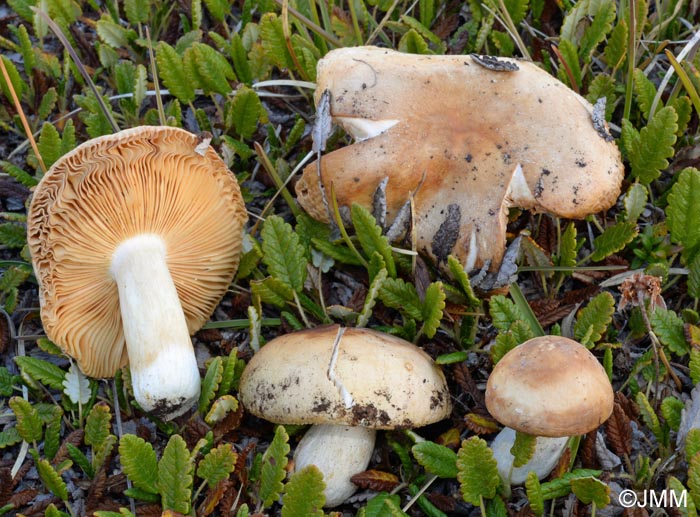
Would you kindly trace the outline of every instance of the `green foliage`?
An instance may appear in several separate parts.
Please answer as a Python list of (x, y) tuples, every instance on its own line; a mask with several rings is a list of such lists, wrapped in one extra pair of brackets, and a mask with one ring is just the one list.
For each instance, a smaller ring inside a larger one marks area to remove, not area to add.
[(668, 159), (674, 155), (674, 145), (676, 141), (677, 121), (677, 115), (673, 107), (664, 107), (656, 112), (651, 118), (646, 126), (638, 132), (629, 121), (624, 120), (622, 128), (622, 140), (630, 163), (632, 177), (638, 179), (643, 185), (648, 185), (660, 176), (661, 171), (668, 167)]
[(457, 455), (457, 467), (458, 471), (457, 478), (460, 483), (460, 489), (464, 500), (474, 505), (479, 505), (485, 499), (493, 498), (500, 484), (500, 478), (498, 473), (497, 464), (492, 452), (484, 440), (475, 436), (463, 441)]
[(681, 419), (681, 413), (684, 408), (684, 403), (676, 397), (667, 397), (663, 399), (661, 406), (661, 413), (664, 419), (671, 429), (675, 431), (679, 430)]
[(244, 139), (248, 139), (252, 137), (257, 128), (258, 122), (265, 122), (267, 118), (267, 114), (256, 92), (249, 88), (242, 86), (236, 93), (229, 107), (227, 105), (227, 115), (225, 119), (227, 127), (233, 127), (238, 135)]
[(38, 358), (26, 356), (17, 356), (14, 360), (20, 368), (22, 373), (36, 380), (41, 382), (47, 386), (54, 389), (62, 390), (65, 373), (61, 368), (47, 361)]
[(279, 280), (292, 289), (298, 292), (302, 290), (306, 276), (306, 268), (307, 260), (304, 248), (300, 243), (299, 237), (293, 230), (291, 226), (278, 216), (270, 216), (266, 220), (261, 233), (262, 237), (263, 261), (268, 266), (268, 272), (275, 278)]
[(687, 462), (688, 462), (700, 452), (700, 429), (696, 428), (691, 428), (688, 432), (686, 436), (685, 445), (685, 458)]
[(541, 517), (544, 513), (544, 501), (539, 480), (536, 473), (534, 471), (530, 471), (527, 476), (525, 483), (527, 497), (532, 511), (537, 517)]
[(621, 250), (635, 238), (638, 232), (635, 222), (629, 221), (623, 221), (615, 224), (605, 229), (605, 231), (594, 239), (594, 251), (590, 258), (594, 261), (600, 261), (609, 256)]
[(424, 441), (414, 445), (411, 450), (418, 463), (425, 468), (427, 472), (443, 478), (456, 478), (458, 473), (457, 466), (457, 454), (447, 447), (428, 441)]
[(158, 464), (155, 452), (150, 444), (135, 435), (126, 434), (120, 438), (119, 453), (121, 458), (121, 462), (124, 472), (136, 488), (151, 494), (157, 494), (158, 470)]
[(163, 509), (170, 509), (186, 515), (190, 510), (193, 479), (193, 463), (190, 453), (184, 440), (180, 435), (173, 435), (169, 440), (158, 463), (156, 487), (161, 496)]
[(626, 220), (629, 222), (636, 222), (645, 208), (648, 197), (648, 191), (646, 187), (639, 183), (633, 183), (628, 190), (624, 202), (626, 214)]
[(615, 301), (612, 295), (608, 292), (604, 292), (599, 294), (591, 300), (587, 306), (578, 313), (576, 321), (574, 325), (574, 338), (582, 344), (590, 348), (601, 339), (612, 319), (612, 316), (615, 310)]
[(651, 404), (644, 393), (640, 391), (635, 397), (635, 401), (639, 407), (641, 416), (645, 424), (651, 431), (658, 441), (660, 445), (667, 445), (668, 436)]
[(393, 257), (391, 247), (386, 237), (382, 234), (382, 230), (377, 224), (375, 219), (368, 210), (358, 204), (353, 204), (351, 208), (351, 217), (356, 234), (362, 248), (369, 258), (376, 252), (381, 256), (387, 269), (389, 276), (393, 278), (396, 277), (396, 268)]
[(50, 492), (63, 501), (68, 500), (68, 490), (66, 484), (58, 473), (48, 461), (42, 458), (36, 464), (37, 470), (42, 481), (42, 482)]
[(640, 106), (643, 115), (646, 120), (651, 119), (651, 108), (657, 93), (654, 83), (639, 69), (634, 69), (634, 86), (636, 99)]
[(286, 466), (288, 462), (287, 456), (290, 450), (288, 442), (289, 438), (283, 426), (277, 426), (274, 437), (268, 448), (263, 455), (262, 460), (259, 495), (265, 509), (270, 506), (278, 499), (284, 488), (282, 482), (286, 475)]
[(214, 488), (217, 484), (227, 478), (234, 469), (236, 464), (237, 454), (232, 448), (231, 444), (225, 443), (209, 451), (199, 463), (196, 473), (199, 478), (205, 481), (210, 488)]
[(294, 473), (284, 487), (283, 506), (281, 512), (282, 517), (286, 517), (307, 516), (311, 517), (316, 516), (322, 517), (324, 514), (322, 508), (325, 502), (325, 498), (324, 493), (325, 485), (321, 471), (314, 465), (309, 465)]
[(224, 367), (222, 357), (214, 357), (210, 362), (207, 368), (207, 371), (201, 384), (201, 388), (198, 406), (200, 413), (205, 414), (208, 410), (212, 401), (216, 395), (217, 391), (222, 380)]
[(182, 57), (169, 45), (162, 41), (157, 45), (156, 57), (160, 78), (166, 88), (183, 103), (189, 103), (193, 101), (195, 97), (194, 84), (191, 78), (186, 73)]
[(514, 457), (513, 463), (513, 467), (518, 468), (527, 464), (534, 454), (536, 446), (536, 436), (516, 431), (515, 439), (513, 445), (510, 450), (511, 455)]
[(700, 170), (693, 168), (685, 168), (678, 175), (678, 179), (672, 188), (668, 198), (668, 206), (666, 210), (668, 227), (673, 241), (684, 246), (684, 253), (686, 257), (693, 256), (697, 253), (700, 242), (700, 207), (696, 201), (700, 195)]
[(400, 310), (415, 320), (421, 320), (423, 313), (422, 304), (418, 296), (415, 286), (400, 279), (387, 278), (380, 290), (379, 297), (386, 306)]
[(502, 295), (497, 295), (492, 297), (489, 303), (489, 311), (493, 325), (498, 329), (502, 331), (506, 331), (510, 329), (513, 323), (518, 320), (525, 321), (526, 317), (513, 301)]
[(579, 500), (585, 504), (594, 504), (597, 508), (602, 508), (606, 506), (610, 503), (610, 487), (605, 483), (591, 476), (571, 480), (571, 484), (572, 492), (576, 495)]
[(2, 223), (0, 226), (0, 243), (10, 248), (22, 248), (26, 243), (26, 233), (24, 228), (18, 224), (8, 223)]
[(36, 409), (29, 402), (22, 398), (15, 396), (10, 399), (8, 404), (13, 411), (17, 420), (16, 427), (17, 431), (22, 439), (28, 443), (32, 443), (41, 440), (43, 428), (42, 422)]
[(689, 351), (689, 347), (685, 337), (683, 320), (672, 311), (661, 307), (656, 307), (650, 317), (650, 321), (652, 328), (660, 341), (674, 353), (679, 356), (685, 356)]
[(422, 317), (423, 323), (420, 334), (424, 334), (428, 338), (432, 338), (435, 334), (440, 325), (445, 307), (445, 293), (441, 282), (433, 282), (426, 289), (423, 302)]

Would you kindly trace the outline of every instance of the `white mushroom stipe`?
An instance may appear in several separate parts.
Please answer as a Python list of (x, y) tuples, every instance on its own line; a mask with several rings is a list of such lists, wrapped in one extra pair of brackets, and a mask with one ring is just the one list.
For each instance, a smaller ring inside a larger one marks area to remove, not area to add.
[(326, 500), (324, 507), (334, 507), (342, 503), (354, 493), (357, 488), (350, 480), (352, 476), (367, 469), (375, 444), (376, 431), (370, 428), (330, 425), (314, 425), (306, 433), (297, 446), (294, 456), (295, 472), (311, 464), (315, 465), (323, 474), (326, 487), (324, 492)]
[(120, 306), (135, 398), (144, 410), (158, 414), (166, 413), (170, 419), (187, 411), (199, 397), (200, 379), (195, 355), (180, 301), (166, 262), (167, 253), (165, 242), (156, 234), (143, 234), (125, 241), (113, 253), (110, 271), (118, 287)]
[(524, 483), (530, 471), (534, 471), (540, 481), (550, 474), (559, 461), (569, 439), (568, 437), (537, 437), (535, 451), (529, 462), (520, 467), (513, 468), (514, 458), (510, 451), (515, 441), (516, 431), (506, 426), (496, 437), (491, 444), (494, 458), (497, 462), (499, 474), (505, 484), (518, 485)]

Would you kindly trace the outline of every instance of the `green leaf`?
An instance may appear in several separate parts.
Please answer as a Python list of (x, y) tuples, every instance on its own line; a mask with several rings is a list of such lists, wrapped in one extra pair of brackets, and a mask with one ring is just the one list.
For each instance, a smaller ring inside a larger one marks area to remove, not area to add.
[(249, 139), (254, 135), (259, 120), (266, 121), (266, 112), (256, 92), (246, 86), (242, 86), (236, 93), (226, 111), (226, 127), (233, 127), (238, 135), (244, 139)]
[[(678, 512), (683, 517), (697, 517), (697, 509), (692, 498), (688, 498), (688, 491), (678, 479), (672, 475), (667, 478), (667, 487), (674, 493), (669, 495), (670, 501), (678, 501)], [(675, 496), (675, 500), (671, 498)]]
[(661, 413), (667, 423), (672, 430), (677, 431), (679, 430), (681, 419), (681, 413), (684, 408), (684, 402), (678, 399), (679, 398), (669, 396), (663, 399), (661, 406)]
[(113, 434), (109, 434), (99, 447), (93, 447), (92, 464), (94, 471), (99, 471), (111, 454), (114, 447), (117, 441), (117, 437)]
[(627, 54), (628, 36), (628, 27), (626, 21), (621, 18), (612, 31), (608, 39), (604, 52), (605, 60), (609, 67), (613, 69), (618, 69), (622, 64)]
[(220, 482), (228, 478), (235, 468), (237, 458), (237, 454), (232, 448), (232, 444), (226, 443), (218, 446), (210, 451), (199, 463), (197, 470), (197, 476), (208, 483), (209, 488), (213, 488)]
[(218, 93), (222, 95), (227, 95), (233, 90), (228, 80), (235, 80), (235, 74), (231, 66), (223, 55), (205, 43), (195, 42), (186, 50), (183, 56), (183, 64), (184, 70), (189, 76), (191, 81), (194, 80), (203, 89), (205, 93)]
[(368, 210), (359, 204), (353, 203), (351, 210), (351, 217), (355, 232), (362, 248), (367, 257), (371, 257), (376, 252), (383, 258), (389, 277), (396, 278), (396, 268), (391, 247), (386, 237), (382, 234), (382, 230), (376, 222), (376, 220)]
[(198, 408), (201, 414), (204, 414), (208, 411), (209, 407), (217, 392), (222, 379), (224, 367), (222, 358), (217, 356), (212, 359), (207, 367), (207, 371), (201, 385), (201, 390), (198, 404)]
[(247, 54), (240, 35), (237, 33), (231, 37), (230, 44), (230, 53), (236, 75), (237, 75), (242, 83), (249, 85), (253, 82), (253, 76)]
[(700, 428), (693, 428), (688, 431), (686, 436), (685, 443), (685, 458), (687, 462), (688, 462), (700, 452)]
[(232, 395), (223, 395), (215, 400), (211, 406), (211, 408), (204, 418), (206, 423), (212, 425), (224, 419), (229, 413), (238, 409), (238, 400)]
[(189, 103), (193, 101), (195, 97), (194, 85), (192, 80), (185, 71), (183, 59), (171, 46), (161, 40), (157, 45), (156, 58), (159, 75), (164, 86), (176, 97), (183, 103)]
[(489, 302), (489, 311), (493, 325), (498, 329), (502, 331), (506, 331), (510, 329), (512, 324), (516, 321), (525, 321), (526, 317), (515, 304), (513, 301), (502, 295), (496, 295), (491, 298)]
[(26, 232), (25, 228), (17, 224), (11, 223), (0, 224), (0, 243), (10, 248), (21, 248), (26, 245)]
[(571, 480), (593, 476), (599, 476), (602, 472), (599, 470), (585, 469), (577, 469), (570, 472), (565, 473), (560, 477), (554, 480), (546, 482), (541, 484), (541, 490), (543, 501), (564, 497), (571, 493)]
[(306, 275), (307, 260), (304, 249), (300, 242), (299, 237), (288, 223), (278, 216), (267, 217), (261, 232), (263, 253), (263, 262), (267, 265), (269, 274), (280, 280), (297, 292), (302, 291)]
[(642, 111), (643, 115), (646, 120), (650, 119), (652, 105), (657, 93), (656, 87), (652, 81), (646, 76), (642, 70), (636, 69), (634, 71), (634, 88), (637, 101)]
[(64, 413), (63, 409), (59, 406), (52, 406), (52, 416), (46, 423), (46, 429), (44, 435), (44, 454), (48, 459), (53, 459), (59, 449), (61, 438), (61, 430), (62, 420)]
[(469, 356), (468, 352), (464, 351), (459, 351), (443, 354), (442, 354), (435, 358), (435, 363), (439, 365), (445, 365), (459, 363), (463, 362), (467, 360)]
[(672, 311), (661, 307), (656, 307), (650, 317), (650, 322), (655, 333), (661, 342), (677, 355), (682, 357), (689, 352), (689, 346), (685, 338), (684, 325), (683, 320)]
[(73, 462), (81, 468), (88, 478), (93, 479), (95, 474), (94, 470), (90, 461), (84, 453), (78, 448), (67, 441), (66, 445), (66, 449), (69, 455)]
[(260, 479), (260, 485), (259, 496), (264, 508), (271, 506), (278, 499), (284, 488), (282, 482), (286, 475), (286, 468), (288, 461), (287, 455), (289, 454), (290, 448), (288, 442), (289, 438), (283, 426), (276, 427), (275, 435), (268, 448), (263, 455)]
[(571, 484), (572, 492), (576, 495), (579, 500), (585, 504), (593, 504), (598, 508), (602, 508), (606, 506), (610, 503), (610, 487), (605, 483), (594, 477), (586, 477), (571, 480)]
[(155, 453), (151, 444), (146, 442), (139, 437), (130, 434), (126, 434), (121, 437), (119, 448), (122, 468), (135, 487), (145, 492), (152, 494), (159, 494), (156, 485), (158, 478), (158, 465)]
[(424, 441), (414, 445), (411, 450), (418, 463), (425, 468), (427, 472), (443, 478), (456, 478), (458, 473), (457, 466), (457, 454), (447, 447), (428, 441)]
[(427, 43), (415, 29), (410, 29), (400, 38), (397, 50), (404, 53), (417, 54), (431, 54)]
[(50, 492), (63, 501), (68, 501), (68, 492), (66, 484), (61, 477), (46, 459), (39, 459), (36, 463), (37, 470), (43, 483)]
[(282, 517), (313, 516), (323, 517), (324, 513), (322, 508), (325, 503), (325, 494), (324, 496), (325, 485), (321, 471), (314, 465), (309, 465), (293, 474), (285, 486), (285, 493), (283, 497), (283, 506), (281, 512)]
[(686, 483), (690, 491), (693, 501), (697, 504), (700, 493), (700, 454), (697, 454), (689, 460), (688, 477)]
[(231, 390), (238, 387), (238, 382), (246, 363), (241, 359), (238, 358), (238, 348), (234, 347), (231, 351), (228, 357), (224, 358), (223, 363), (224, 367), (220, 384), (216, 395), (220, 397), (229, 394)]
[(163, 509), (166, 510), (170, 509), (183, 514), (189, 514), (192, 494), (193, 474), (193, 465), (191, 455), (183, 438), (177, 434), (170, 437), (158, 464), (156, 485), (161, 496)]
[(533, 471), (529, 471), (525, 483), (526, 492), (530, 507), (535, 516), (540, 517), (544, 514), (544, 501), (539, 480), (536, 473)]
[(105, 441), (110, 434), (112, 417), (110, 407), (105, 403), (98, 403), (93, 406), (86, 419), (84, 441), (86, 445), (90, 445), (95, 449), (103, 448)]
[(336, 244), (317, 238), (312, 238), (311, 241), (314, 247), (325, 255), (344, 264), (358, 266), (362, 265), (362, 263), (355, 252), (354, 252), (342, 244)]
[(399, 310), (416, 320), (421, 320), (423, 315), (423, 307), (414, 285), (406, 282), (399, 278), (387, 278), (380, 289), (379, 297), (386, 306)]
[[(30, 188), (36, 186), (38, 183), (38, 179), (28, 173), (20, 168), (9, 162), (0, 160), (0, 164), (5, 173), (6, 173), (20, 183), (25, 186)], [(20, 227), (20, 231), (22, 230)]]
[[(582, 80), (582, 74), (579, 61), (579, 57), (576, 46), (573, 42), (567, 39), (561, 39), (558, 47), (564, 61), (568, 66), (571, 72), (571, 79), (572, 77), (576, 85), (571, 85), (569, 86), (580, 88)], [(560, 80), (566, 84), (570, 84), (570, 79), (569, 75), (562, 66), (559, 70), (558, 76)]]
[(464, 500), (478, 507), (482, 499), (489, 499), (494, 497), (500, 484), (500, 478), (498, 472), (497, 463), (485, 440), (475, 436), (463, 441), (457, 455), (457, 465), (458, 471), (457, 478), (460, 483), (460, 489)]
[(123, 6), (126, 17), (130, 24), (135, 25), (148, 22), (149, 17), (151, 10), (151, 0), (124, 0)]
[(443, 287), (442, 282), (432, 282), (425, 291), (425, 295), (423, 303), (422, 316), (423, 323), (421, 331), (427, 338), (432, 338), (435, 334), (440, 325), (445, 305), (445, 300), (446, 296)]
[(647, 189), (644, 185), (635, 182), (631, 185), (626, 194), (624, 201), (626, 216), (626, 220), (635, 224), (645, 208), (648, 197), (648, 193)]
[(536, 445), (536, 436), (530, 435), (522, 432), (516, 431), (515, 439), (513, 445), (510, 450), (511, 455), (514, 457), (513, 463), (513, 467), (518, 468), (524, 466), (530, 461), (534, 454)]
[[(578, 248), (577, 247), (577, 231), (575, 226), (573, 223), (569, 223), (564, 231), (561, 235), (559, 246), (559, 254), (557, 264), (562, 267), (568, 267), (572, 268), (576, 266), (577, 262), (576, 260)], [(572, 273), (567, 271), (566, 275), (570, 275)]]
[(668, 197), (668, 205), (666, 209), (667, 219), (667, 225), (670, 231), (672, 240), (683, 245), (686, 254), (695, 255), (700, 245), (700, 204), (696, 203), (700, 195), (700, 171), (695, 168), (685, 168), (679, 173), (677, 181), (673, 186)]
[(284, 308), (288, 301), (293, 300), (294, 292), (291, 287), (282, 280), (274, 277), (268, 277), (261, 281), (257, 280), (250, 281), (251, 292), (254, 298), (258, 298), (263, 302), (274, 305), (280, 308)]
[[(576, 321), (574, 325), (574, 338), (589, 348), (600, 340), (606, 331), (608, 326), (612, 320), (612, 316), (615, 310), (615, 301), (612, 295), (608, 292), (602, 292), (591, 300), (587, 306), (578, 313)], [(584, 343), (584, 337), (589, 339)]]
[(39, 152), (46, 167), (50, 168), (61, 155), (61, 139), (59, 134), (55, 127), (50, 122), (45, 122), (42, 126), (41, 132), (37, 143)]
[(466, 297), (470, 305), (475, 306), (480, 306), (480, 300), (475, 295), (470, 282), (469, 278), (462, 265), (457, 258), (452, 255), (448, 255), (447, 264), (452, 276), (459, 286)]
[(621, 250), (635, 238), (639, 232), (635, 222), (627, 221), (623, 222), (619, 222), (605, 229), (603, 233), (597, 236), (594, 240), (593, 246), (595, 250), (591, 255), (591, 260), (595, 262), (600, 261), (609, 256)]
[(665, 445), (666, 439), (665, 435), (658, 417), (643, 391), (639, 391), (634, 399), (639, 407), (642, 418), (644, 422), (658, 440), (660, 444)]
[(47, 361), (33, 357), (25, 356), (16, 356), (15, 361), (20, 368), (24, 373), (32, 378), (41, 382), (51, 388), (63, 390), (63, 380), (65, 376), (65, 372), (57, 366)]
[(260, 36), (263, 50), (266, 59), (279, 68), (286, 68), (295, 69), (294, 61), (289, 53), (285, 38), (281, 19), (275, 13), (269, 12), (262, 15), (260, 21)]
[(647, 185), (659, 177), (662, 171), (668, 167), (668, 159), (674, 155), (674, 145), (676, 141), (677, 121), (677, 114), (673, 108), (667, 106), (656, 112), (648, 123), (630, 143), (631, 151), (628, 156), (631, 167), (632, 178), (638, 178), (642, 184)]
[(402, 514), (397, 514), (392, 511), (393, 508), (397, 508), (400, 504), (400, 497), (396, 494), (392, 495), (385, 493), (380, 493), (371, 499), (363, 509), (364, 511), (364, 517), (392, 517)]
[(365, 327), (369, 321), (372, 314), (373, 307), (375, 306), (379, 292), (381, 288), (388, 276), (386, 268), (381, 268), (378, 273), (374, 275), (366, 295), (362, 311), (359, 316), (356, 325), (358, 327)]
[(228, 13), (229, 14), (231, 11), (231, 6), (228, 0), (205, 0), (205, 4), (212, 18), (218, 22), (222, 22)]
[(19, 443), (22, 442), (22, 438), (17, 428), (15, 427), (6, 427), (0, 434), (0, 450), (7, 447), (10, 447)]
[[(0, 59), (2, 59), (14, 90), (18, 98), (21, 99), (25, 91), (29, 89), (28, 85), (23, 81), (16, 67), (4, 54)], [(13, 98), (9, 88), (4, 78), (4, 74), (0, 74), (0, 87), (8, 101), (12, 104), (13, 102)]]
[(695, 384), (700, 383), (700, 349), (693, 347), (690, 352), (690, 357), (689, 364), (691, 381)]
[(130, 45), (130, 41), (135, 39), (136, 35), (135, 31), (127, 29), (111, 20), (108, 15), (104, 15), (101, 19), (97, 21), (96, 27), (96, 31), (101, 40), (107, 45), (115, 49), (127, 47)]

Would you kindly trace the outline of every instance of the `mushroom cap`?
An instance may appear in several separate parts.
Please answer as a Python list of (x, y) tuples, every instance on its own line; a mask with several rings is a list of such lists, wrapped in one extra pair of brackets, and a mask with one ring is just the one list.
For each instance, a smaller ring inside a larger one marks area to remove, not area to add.
[[(339, 326), (335, 325), (290, 333), (271, 340), (254, 355), (241, 376), (239, 394), (240, 401), (249, 412), (272, 422), (287, 424), (330, 424), (367, 427), (377, 429), (415, 428), (447, 418), (451, 410), (450, 394), (443, 373), (426, 353), (414, 345), (394, 336), (362, 328), (346, 328), (340, 341), (336, 361), (329, 375), (329, 367)], [(349, 408), (348, 397), (353, 403)]]
[(230, 284), (237, 268), (242, 240), (242, 232), (247, 216), (236, 178), (211, 147), (199, 148), (197, 136), (179, 128), (144, 126), (89, 140), (59, 159), (44, 176), (34, 192), (28, 216), (28, 243), (39, 288), (42, 321), (48, 337), (75, 359), (85, 374), (96, 377), (109, 377), (128, 362), (123, 332), (117, 285), (109, 272), (112, 255), (121, 242), (140, 234), (157, 234), (165, 241), (167, 252), (167, 264), (183, 308), (189, 332), (193, 333), (203, 325)]
[(296, 186), (300, 204), (313, 218), (329, 221), (327, 205), (332, 183), (340, 207), (357, 203), (372, 208), (374, 193), (381, 181), (388, 178), (386, 189), (387, 221), (391, 221), (413, 194), (414, 198), (414, 221), (418, 248), (440, 264), (451, 254), (457, 256), (468, 271), (482, 267), (488, 259), (496, 270), (504, 252), (507, 211), (510, 206), (546, 212), (564, 217), (581, 218), (609, 207), (618, 199), (624, 169), (618, 149), (590, 103), (533, 63), (504, 58), (411, 55), (374, 47), (334, 49), (318, 62), (316, 100), (317, 105), (326, 91), (330, 92), (330, 112), (334, 120), (360, 141), (321, 157), (319, 183), (318, 162), (308, 165)]
[(606, 372), (595, 357), (584, 346), (573, 340), (557, 336), (542, 336), (527, 341), (511, 350), (497, 363), (487, 381), (486, 394), (486, 406), (493, 417), (501, 423), (518, 431), (538, 436), (559, 437), (584, 434), (598, 427), (612, 414), (614, 393)]

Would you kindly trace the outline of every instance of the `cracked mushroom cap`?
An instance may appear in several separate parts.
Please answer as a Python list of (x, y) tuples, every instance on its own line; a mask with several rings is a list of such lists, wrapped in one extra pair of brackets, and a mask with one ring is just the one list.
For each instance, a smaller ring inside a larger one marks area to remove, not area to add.
[(444, 375), (427, 354), (413, 344), (396, 337), (367, 329), (347, 328), (340, 338), (337, 357), (331, 365), (334, 345), (340, 326), (334, 325), (286, 334), (270, 341), (255, 354), (242, 374), (239, 395), (242, 404), (252, 414), (275, 423), (292, 424), (329, 424), (367, 427), (377, 429), (415, 428), (436, 422), (449, 416), (451, 409), (451, 400)]
[(46, 334), (68, 354), (76, 359), (85, 374), (96, 377), (109, 377), (128, 362), (117, 286), (109, 271), (112, 255), (120, 243), (139, 234), (157, 234), (166, 242), (167, 264), (183, 308), (189, 332), (193, 333), (203, 325), (230, 284), (237, 268), (242, 239), (242, 230), (247, 217), (237, 180), (212, 148), (201, 144), (197, 136), (178, 128), (143, 126), (90, 140), (58, 160), (44, 176), (34, 192), (28, 218), (28, 242), (40, 291), (41, 315)]
[(316, 161), (306, 167), (296, 189), (301, 206), (313, 217), (327, 222), (331, 183), (341, 207), (356, 203), (372, 208), (378, 185), (386, 178), (386, 220), (393, 220), (413, 195), (418, 248), (438, 263), (444, 263), (449, 253), (457, 256), (468, 271), (480, 268), (490, 260), (491, 268), (496, 270), (504, 252), (507, 209), (513, 207), (548, 212), (566, 218), (580, 218), (610, 207), (617, 199), (624, 174), (620, 153), (607, 129), (601, 110), (594, 110), (590, 103), (533, 63), (511, 59), (474, 56), (430, 56), (405, 54), (375, 47), (334, 49), (318, 62), (316, 105), (329, 93), (331, 118), (356, 139), (356, 143), (321, 157), (320, 178)]
[(486, 406), (491, 415), (501, 423), (515, 430), (537, 436), (560, 437), (584, 434), (600, 426), (612, 414), (614, 394), (612, 387), (605, 371), (596, 358), (584, 346), (573, 340), (558, 336), (544, 336), (531, 339), (512, 349), (497, 363), (487, 381), (486, 396)]

